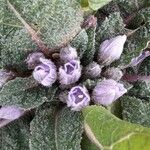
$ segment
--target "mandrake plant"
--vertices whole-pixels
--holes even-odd
[[[0,149],[3,150],[103,150],[128,150],[132,149],[141,150],[150,150],[150,144],[150,76],[150,2],[143,0],[81,0],[19,0],[0,0],[0,106]]]

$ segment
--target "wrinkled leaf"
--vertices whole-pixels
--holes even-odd
[[[149,76],[150,74],[150,56],[146,58],[140,65],[140,68],[139,66],[138,72],[140,75],[144,75]]]
[[[67,108],[63,108],[61,111],[57,112],[57,108],[55,106],[51,106],[51,107],[44,110],[38,112],[35,117],[31,123],[31,129],[30,127],[31,132],[30,147],[32,150],[49,149],[54,150],[80,150],[80,145],[82,132],[82,128],[81,115],[79,112],[75,112],[71,111]]]
[[[84,28],[71,42],[71,46],[75,47],[77,49],[78,55],[81,59],[83,57],[83,53],[86,51],[87,47],[88,40],[88,36]]]
[[[27,120],[21,119],[17,119],[19,120],[16,120],[10,124],[9,124],[4,127],[0,128],[0,144],[1,150],[29,150],[29,138],[30,134],[29,121]]]
[[[36,81],[31,77],[29,78],[17,78],[5,84],[3,88],[1,89],[0,94],[0,105],[15,105],[19,107],[26,108],[26,109],[36,107],[40,105],[44,102],[47,101],[51,101],[51,99],[47,97],[51,95],[47,95],[50,93],[52,94],[52,90],[55,94],[56,91],[54,87],[54,90],[53,87],[48,89],[38,85]]]
[[[123,110],[122,115],[124,120],[128,121],[132,123],[135,123],[140,124],[144,126],[150,127],[150,101],[147,101],[143,100],[143,101],[137,98],[128,96],[123,96],[121,99],[122,106]]]
[[[136,82],[131,90],[130,89],[128,93],[130,96],[134,96],[137,97],[141,99],[150,100],[150,82]]]
[[[25,60],[30,52],[37,50],[35,45],[31,40],[25,29],[22,29],[18,30],[12,29],[11,33],[6,36],[5,37],[5,42],[3,42],[2,47],[3,45],[1,52],[1,66],[4,68],[15,69],[21,71],[26,71],[27,69],[27,65],[25,64]]]
[[[37,0],[33,1],[27,0],[23,2],[19,0],[10,0],[10,1],[15,8],[21,15],[24,20],[34,29],[39,33],[40,34],[38,34],[41,38],[50,48],[54,48],[62,45],[70,41],[80,30],[80,25],[83,19],[82,16],[82,12],[80,8],[80,4],[78,0],[67,1],[65,2],[62,0],[49,0],[45,1]],[[11,11],[12,15],[15,15],[12,13]]]
[[[150,13],[149,8],[145,9],[144,9],[140,11],[139,10],[139,14],[141,14],[143,18],[145,23],[143,24],[145,25],[140,26],[135,32],[128,37],[125,45],[123,53],[120,59],[121,66],[122,65],[129,64],[132,58],[137,57],[148,45],[148,43],[150,39]]]
[[[117,118],[104,108],[100,106],[89,106],[83,110],[84,122],[84,126],[85,132],[91,142],[95,144],[99,149],[108,150],[108,149],[115,150],[126,150],[130,149],[135,150],[139,150],[143,149],[146,150],[150,149],[150,142],[149,144],[150,136],[150,129],[148,128],[143,127],[139,125],[129,123],[121,120]],[[86,141],[84,150],[90,146],[90,142]]]
[[[95,52],[95,33],[96,27],[94,28],[90,28],[87,30],[88,38],[87,48],[83,55],[83,59],[81,60],[83,65],[85,66],[89,64],[89,63],[93,61],[94,56]]]
[[[114,37],[123,33],[124,33],[124,26],[125,26],[119,12],[116,12],[109,15],[109,16],[105,18],[105,19],[100,26],[99,25],[97,31],[96,36],[96,40],[98,47],[100,44],[100,43],[107,39]]]

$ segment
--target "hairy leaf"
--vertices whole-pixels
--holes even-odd
[[[140,65],[139,70],[138,68],[138,73],[141,75],[149,76],[150,74],[150,56],[146,58]]]
[[[55,106],[51,106],[51,107],[44,110],[40,111],[36,114],[36,116],[31,123],[31,137],[30,142],[31,140],[30,147],[33,150],[47,149],[56,150],[80,150],[80,145],[82,132],[82,128],[81,115],[79,112],[75,112],[71,111],[67,108],[63,108],[61,111],[57,112],[57,108]]]
[[[1,150],[29,150],[29,140],[30,132],[29,125],[29,121],[24,119],[19,119],[17,120],[16,120],[10,124],[6,125],[6,126],[1,128],[0,131],[0,144]]]
[[[128,96],[123,96],[121,99],[122,106],[123,110],[123,114],[122,115],[124,120],[128,121],[132,123],[135,123],[140,124],[144,126],[150,127],[150,102],[148,101],[143,100],[143,101],[137,98]]]
[[[51,101],[50,97],[50,93],[52,96],[56,91],[56,89],[52,87],[48,89],[45,88],[38,85],[36,81],[31,77],[29,78],[17,78],[13,80],[6,83],[0,92],[0,105],[15,105],[26,109],[36,107],[40,105],[44,102],[47,101]]]
[[[130,35],[127,39],[127,41],[125,45],[124,51],[121,57],[120,62],[121,65],[129,64],[132,58],[137,57],[148,45],[149,40],[150,42],[150,9],[149,8],[145,9],[144,9],[140,11],[139,10],[139,15],[140,13],[144,21],[144,25],[141,26]]]
[[[84,126],[85,132],[91,142],[95,144],[99,149],[107,150],[109,149],[114,150],[118,150],[122,149],[127,150],[127,149],[138,150],[145,149],[143,150],[148,150],[150,147],[150,142],[149,144],[150,136],[150,130],[147,128],[143,127],[139,125],[129,123],[121,120],[117,118],[104,108],[100,106],[89,106],[83,110],[84,120]],[[88,143],[88,140],[85,144],[85,150],[86,150],[86,147],[91,146],[89,141]]]
[[[38,34],[41,38],[50,48],[54,48],[60,46],[61,46],[71,40],[80,30],[80,25],[83,19],[82,16],[82,12],[80,8],[80,4],[78,0],[67,1],[59,0],[48,0],[44,1],[38,0],[33,1],[27,0],[23,2],[19,0],[12,0],[10,1],[15,8],[21,15],[24,20],[34,29],[39,33],[40,34]]]
[[[83,53],[86,51],[87,47],[88,40],[88,36],[84,28],[71,42],[71,46],[75,47],[77,49],[78,55],[81,59],[83,57]]]
[[[137,97],[141,99],[150,100],[150,82],[136,82],[131,90],[130,89],[128,93],[130,96],[134,96]]]
[[[81,60],[83,65],[85,66],[89,64],[89,63],[93,61],[94,56],[95,52],[95,33],[96,27],[94,28],[90,28],[87,30],[88,38],[87,48],[83,55],[83,59]]]

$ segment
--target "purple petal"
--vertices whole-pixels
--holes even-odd
[[[5,106],[1,108],[0,111],[0,118],[3,119],[14,120],[20,117],[24,112],[23,110],[15,106]]]

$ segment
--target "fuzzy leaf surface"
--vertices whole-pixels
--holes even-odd
[[[4,127],[0,128],[0,144],[1,150],[29,150],[29,138],[30,134],[29,121],[24,119],[20,119],[16,120],[9,124]]]
[[[124,120],[128,121],[132,123],[135,123],[140,124],[147,127],[150,127],[150,103],[149,101],[141,100],[135,97],[125,96],[124,95],[121,99],[122,106],[123,110],[122,115]]]
[[[79,112],[75,112],[71,111],[67,108],[63,108],[61,111],[57,112],[57,108],[54,106],[52,107],[51,105],[51,107],[44,110],[38,112],[35,117],[31,123],[31,137],[30,142],[31,140],[30,148],[33,150],[49,149],[54,150],[80,150],[80,146],[82,131],[82,126],[81,115]]]
[[[0,105],[15,105],[19,107],[25,108],[26,109],[36,107],[40,105],[44,102],[47,101],[51,101],[51,100],[47,95],[48,93],[52,95],[55,94],[51,92],[56,92],[55,87],[54,89],[52,88],[47,89],[38,85],[36,81],[31,77],[29,78],[15,78],[15,79],[8,82],[4,85],[0,92]]]

